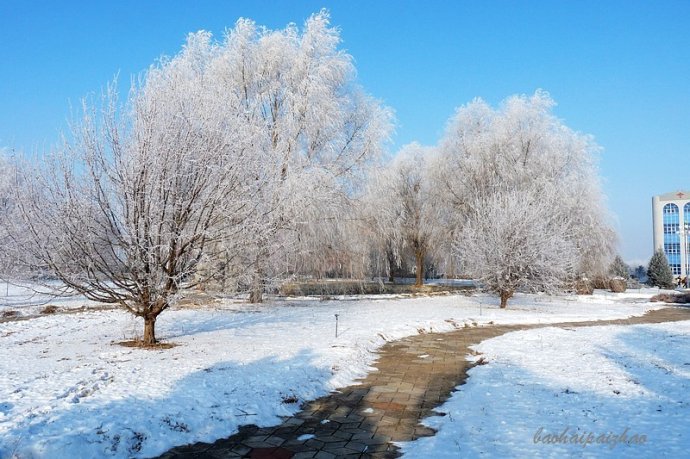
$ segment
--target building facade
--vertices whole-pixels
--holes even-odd
[[[652,202],[653,230],[654,250],[663,249],[665,253],[674,276],[686,277],[690,272],[690,191],[676,191],[653,197]]]

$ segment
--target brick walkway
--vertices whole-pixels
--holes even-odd
[[[434,414],[433,410],[447,399],[456,386],[464,382],[471,364],[465,360],[469,347],[482,341],[511,331],[548,326],[571,327],[616,324],[625,325],[690,320],[690,308],[675,307],[650,312],[643,316],[620,320],[534,325],[492,326],[460,329],[454,332],[423,334],[392,342],[381,348],[376,366],[379,371],[373,371],[358,385],[350,386],[304,405],[302,411],[277,426],[260,428],[250,425],[241,427],[237,434],[211,444],[201,443],[177,447],[162,455],[159,459],[206,458],[365,458],[391,458],[400,456],[398,449],[392,442],[414,440],[420,437],[433,435],[434,431],[419,424],[421,420]]]

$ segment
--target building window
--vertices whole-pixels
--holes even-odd
[[[669,203],[664,206],[663,211],[664,214],[678,214],[679,210],[677,205],[673,203]],[[687,203],[686,206],[688,205]]]
[[[668,243],[664,244],[664,249],[666,254],[669,255],[673,255],[680,254],[680,243],[678,242],[670,242],[672,243]]]
[[[683,226],[684,230],[681,234],[684,240],[685,258],[684,262],[685,266],[685,271],[686,275],[690,274],[690,257],[687,255],[690,255],[690,202],[687,202],[683,207],[684,212],[683,213]]]
[[[668,203],[663,208],[664,251],[674,276],[681,275],[681,239],[680,226],[679,209],[676,204]],[[684,211],[690,211],[689,203],[684,206]],[[690,215],[690,213],[686,213],[686,220]]]
[[[664,223],[663,227],[664,233],[665,234],[677,234],[680,228],[678,223]]]
[[[668,260],[669,264],[674,275],[676,276],[681,274],[681,262],[680,243],[678,239],[678,235],[672,235],[676,238],[676,242],[669,242],[664,244],[664,251]]]
[[[676,215],[676,222],[677,220],[677,214],[679,213],[679,209],[677,205],[672,203],[668,203],[670,204],[667,204],[663,207],[664,221],[666,221],[666,217]],[[687,208],[687,203],[686,206]]]

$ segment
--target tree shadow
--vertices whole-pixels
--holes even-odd
[[[304,452],[306,457],[314,456],[319,457],[398,457],[398,449],[391,441],[391,437],[381,433],[380,415],[373,414],[369,417],[367,409],[372,405],[366,400],[367,385],[347,387],[303,404],[300,411],[293,416],[287,417],[279,424],[263,427],[252,425],[241,426],[238,433],[209,443],[197,443],[174,448],[162,455],[159,459],[210,457],[247,457],[288,458]]]
[[[182,314],[177,314],[174,319],[168,320],[169,316],[164,312],[161,316],[156,326],[158,335],[166,340],[203,333],[226,330],[245,329],[254,325],[269,326],[273,324],[285,324],[287,317],[276,314],[249,313],[241,311],[225,311],[219,312],[211,311],[202,315],[199,311],[195,311],[187,317]]]
[[[39,408],[33,413],[23,413],[24,419],[15,423],[14,427],[3,432],[0,442],[0,457],[44,457],[49,458],[100,457],[146,457],[161,454],[174,445],[182,445],[199,441],[211,441],[233,434],[243,424],[275,425],[281,421],[281,416],[293,415],[298,408],[291,400],[309,400],[328,391],[323,383],[330,378],[330,370],[313,365],[314,355],[309,351],[303,350],[293,357],[285,360],[269,357],[246,364],[230,361],[222,362],[189,374],[175,383],[172,390],[166,392],[163,386],[156,398],[137,396],[137,386],[110,392],[106,401],[98,400],[97,393],[107,391],[108,380],[104,380],[65,399],[64,404],[58,408]],[[150,383],[143,370],[139,382],[143,387]]]

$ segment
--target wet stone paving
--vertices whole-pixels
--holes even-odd
[[[461,328],[454,332],[421,334],[386,344],[380,349],[374,370],[358,384],[347,387],[316,400],[306,403],[297,415],[285,419],[282,424],[272,427],[242,426],[237,434],[213,443],[198,443],[176,447],[162,455],[159,459],[210,458],[392,458],[400,456],[400,450],[393,442],[411,441],[421,437],[434,435],[434,431],[420,424],[423,419],[436,414],[433,409],[439,407],[466,378],[466,372],[473,364],[465,359],[472,352],[469,347],[482,341],[511,331],[546,326],[573,327],[618,324],[622,325],[690,320],[690,308],[674,307],[649,312],[643,316],[619,320],[534,325],[490,326]]]

